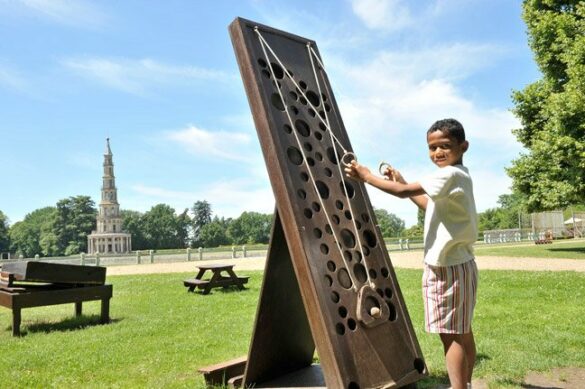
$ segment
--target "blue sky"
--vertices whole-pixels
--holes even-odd
[[[456,117],[464,124],[471,145],[464,161],[473,175],[478,211],[496,206],[499,195],[508,193],[511,182],[503,169],[523,151],[510,131],[520,125],[509,109],[513,108],[510,94],[541,77],[529,51],[519,0],[333,0],[311,1],[257,0],[171,1],[0,0],[0,208],[14,224],[32,211],[73,195],[89,195],[99,204],[105,138],[111,138],[120,207],[145,212],[158,203],[170,204],[178,213],[198,200],[208,200],[217,216],[237,217],[244,211],[273,212],[274,199],[227,30],[229,23],[238,16],[316,40],[357,158],[374,168],[383,159],[399,169],[410,182],[434,169],[426,154],[425,131],[437,118]],[[400,216],[408,226],[417,222],[415,205],[371,189],[372,204]]]

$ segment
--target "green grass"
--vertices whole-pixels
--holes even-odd
[[[578,259],[585,259],[585,240],[562,240],[555,241],[551,244],[543,244],[537,245],[533,243],[526,243],[504,244],[495,246],[487,245],[475,245],[475,252],[477,256],[499,256],[522,257],[555,258]]]
[[[248,290],[242,291],[215,289],[209,296],[187,293],[181,281],[192,274],[170,274],[109,277],[108,281],[114,285],[114,296],[111,302],[112,324],[99,325],[99,302],[84,303],[84,317],[73,319],[73,304],[23,310],[22,338],[11,337],[11,315],[8,309],[0,309],[0,340],[2,344],[0,382],[9,383],[11,388],[81,387],[98,388],[108,387],[123,388],[147,387],[184,388],[203,387],[203,379],[196,369],[246,354],[250,338],[262,276],[260,272],[248,272],[251,276]],[[582,305],[585,295],[585,274],[569,272],[518,272],[482,271],[480,277],[479,301],[474,324],[479,353],[476,375],[490,380],[492,387],[518,387],[527,371],[567,366],[585,366],[585,324]],[[397,273],[422,350],[432,375],[421,383],[420,388],[430,387],[439,382],[447,382],[440,342],[436,335],[425,334],[422,329],[422,302],[420,290],[421,271],[397,269]]]

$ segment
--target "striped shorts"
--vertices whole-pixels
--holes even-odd
[[[422,282],[422,286],[425,312],[425,331],[432,333],[440,333],[461,334],[470,333],[476,299],[478,276],[478,271],[475,261],[471,260],[461,264],[452,266],[438,267],[425,264]]]

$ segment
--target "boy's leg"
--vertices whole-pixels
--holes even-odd
[[[463,334],[463,342],[466,354],[467,360],[468,372],[467,383],[471,383],[474,368],[476,359],[476,349],[473,332],[471,330],[468,334]]]
[[[475,361],[475,344],[472,332],[465,334],[447,334],[443,333],[439,334],[444,347],[446,365],[452,389],[466,389],[467,383],[471,381],[472,372]]]

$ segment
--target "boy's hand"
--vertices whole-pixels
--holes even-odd
[[[360,164],[356,161],[352,159],[350,165],[346,166],[344,170],[345,170],[346,176],[360,181],[367,182],[368,177],[371,176],[371,171],[365,166]]]
[[[401,183],[406,184],[406,182],[400,172],[391,166],[388,166],[384,172],[384,175],[386,179],[396,182],[400,182]]]

